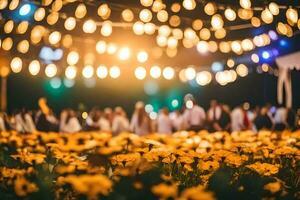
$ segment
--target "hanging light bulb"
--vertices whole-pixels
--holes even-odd
[[[87,10],[85,4],[81,3],[77,6],[77,7],[75,11],[75,14],[76,18],[80,19],[84,18],[85,14],[86,16]]]
[[[109,8],[108,4],[104,3],[105,4],[100,5],[97,12],[98,12],[98,15],[104,19],[108,19],[111,13],[111,9]]]
[[[34,76],[38,74],[40,70],[40,64],[38,60],[35,60],[31,61],[28,68],[30,73],[30,74]]]
[[[29,24],[28,21],[23,21],[18,25],[17,29],[17,33],[20,34],[24,34],[28,29]]]
[[[46,14],[46,12],[44,8],[42,7],[41,7],[37,9],[34,14],[34,19],[37,21],[42,21],[44,18]]]
[[[196,79],[197,85],[198,83],[201,87],[202,86],[206,85],[210,83],[212,79],[212,76],[210,72],[206,71],[202,71],[202,72],[197,73]]]
[[[18,43],[17,49],[19,52],[24,54],[28,52],[29,48],[29,44],[28,40],[23,40]]]
[[[144,63],[148,60],[148,56],[149,57],[147,52],[145,51],[141,51],[137,53],[137,59],[140,63]]]
[[[98,41],[96,45],[96,49],[97,53],[102,54],[104,54],[106,52],[107,46],[106,42],[101,40],[99,41]]]
[[[211,20],[211,24],[214,29],[219,29],[223,28],[224,22],[221,16],[222,15],[217,14],[215,15],[213,15]]]
[[[120,49],[118,53],[118,58],[121,60],[128,60],[130,56],[131,52],[130,54],[130,49],[128,47],[124,47]]]
[[[104,22],[103,22],[101,30],[101,34],[106,37],[110,36],[112,33],[112,23],[110,21],[106,21]]]
[[[106,78],[108,74],[108,70],[106,66],[102,65],[101,65],[99,66],[98,67],[96,73],[98,77],[98,78],[102,79]]]
[[[150,22],[152,19],[152,12],[148,9],[144,9],[140,11],[142,12],[139,13],[139,17],[141,21],[146,22]]]
[[[86,21],[85,21],[83,25],[83,31],[86,33],[94,33],[96,31],[97,27],[97,26],[94,20],[90,19]]]
[[[144,26],[144,32],[149,35],[151,35],[155,33],[156,29],[154,28],[156,28],[155,24],[151,23],[146,23]]]
[[[273,22],[273,16],[271,12],[270,12],[268,8],[266,8],[266,9],[262,11],[261,16],[262,20],[266,23],[269,24]]]
[[[289,20],[294,24],[296,24],[298,21],[298,14],[297,10],[290,7],[286,12],[286,16],[288,20]]]
[[[136,35],[140,35],[144,34],[144,23],[139,21],[138,21],[134,23],[133,26],[133,31]]]
[[[107,46],[107,53],[111,55],[116,53],[118,48],[117,45],[113,43],[109,43]]]
[[[174,78],[175,72],[173,68],[171,67],[167,67],[163,69],[163,75],[165,79],[170,80]]]
[[[236,13],[233,9],[229,8],[228,7],[225,11],[225,14],[224,12],[226,19],[228,19],[230,21],[234,21],[236,18]]]
[[[83,77],[88,79],[93,77],[94,73],[94,69],[93,66],[89,65],[87,65],[83,68],[82,73]]]
[[[124,10],[123,10],[121,15],[122,15],[123,20],[127,22],[132,22],[134,18],[134,14],[133,13],[130,9],[126,9]]]
[[[11,33],[14,27],[14,21],[12,20],[8,20],[5,24],[3,30],[4,28],[4,32],[7,34]]]
[[[65,74],[66,78],[71,79],[71,80],[76,78],[77,72],[77,68],[74,66],[68,66],[65,71]]]
[[[215,4],[211,2],[209,2],[205,5],[204,10],[207,15],[212,15],[216,13],[217,9]]]
[[[53,45],[58,44],[61,39],[61,33],[57,31],[52,32],[49,36],[49,43]]]
[[[251,1],[249,0],[240,0],[240,6],[245,9],[250,9],[251,7]]]
[[[202,54],[204,54],[208,52],[208,43],[205,41],[200,41],[199,43],[198,41],[197,47],[197,51]]]
[[[195,0],[183,0],[183,3],[182,4],[184,8],[188,10],[192,10],[196,8],[196,4]]]
[[[271,13],[276,16],[277,15],[278,15],[280,11],[279,8],[278,4],[274,2],[271,2],[268,7]]]
[[[153,0],[140,0],[141,5],[146,6],[144,7],[149,7],[153,4]]]
[[[109,73],[111,77],[111,78],[115,79],[119,77],[121,73],[120,68],[117,66],[112,66],[110,69]]]
[[[191,80],[193,80],[196,76],[196,69],[195,71],[194,67],[189,67],[184,70],[185,78],[190,81]]]
[[[155,79],[158,79],[161,75],[161,70],[159,66],[152,66],[150,70],[150,76]]]
[[[22,63],[23,65],[21,58],[17,57],[14,57],[11,61],[10,65],[12,72],[17,73],[21,72],[22,68]]]
[[[45,69],[45,73],[47,77],[51,78],[55,76],[57,72],[57,68],[55,64],[48,64]]]
[[[239,76],[244,77],[248,75],[248,69],[246,65],[242,64],[241,64],[237,66],[236,71]]]
[[[135,75],[137,79],[141,80],[145,79],[146,75],[146,69],[145,68],[140,66],[141,67],[137,67],[135,70]]]
[[[169,21],[168,20],[168,12],[165,10],[161,10],[157,13],[157,17],[158,21],[163,22]]]
[[[64,26],[66,30],[70,31],[74,29],[76,25],[76,19],[73,17],[68,17],[65,21]]]
[[[79,56],[78,52],[74,51],[72,51],[68,54],[67,59],[67,63],[72,66],[73,65],[77,64],[79,60]]]

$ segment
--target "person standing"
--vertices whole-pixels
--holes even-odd
[[[243,106],[238,106],[232,111],[231,116],[232,123],[231,125],[232,131],[240,131],[249,130],[250,128],[250,121],[248,117],[247,111],[246,110],[241,107]]]
[[[268,109],[267,107],[263,107],[258,113],[255,119],[254,120],[254,124],[257,131],[264,130],[264,129],[271,130],[273,126],[272,121],[269,116],[268,113]]]
[[[152,130],[151,125],[151,120],[148,115],[145,111],[144,104],[143,102],[137,102],[135,106],[135,110],[131,120],[130,126],[130,130],[134,133],[141,136],[149,134]]]
[[[196,131],[196,132],[201,130],[206,127],[205,126],[206,115],[204,110],[201,106],[197,105],[197,104],[193,97],[189,97],[191,98],[187,98],[185,102],[185,106],[186,108],[183,115],[184,115],[185,120],[189,130],[192,131]]]
[[[274,122],[275,124],[274,129],[277,131],[282,131],[287,128],[287,116],[288,112],[286,108],[282,106],[280,106],[276,111],[274,118]]]
[[[157,132],[163,134],[171,134],[172,132],[172,121],[169,117],[169,113],[167,108],[162,108],[164,109],[161,109],[157,119]]]
[[[129,121],[124,110],[120,107],[116,107],[115,109],[114,116],[112,124],[112,132],[114,135],[118,135],[119,133],[124,132],[129,130]]]
[[[207,113],[208,128],[210,132],[219,131],[223,130],[222,129],[219,123],[219,121],[221,117],[222,113],[222,109],[221,107],[216,100],[212,100],[210,103],[210,107]]]
[[[70,109],[64,113],[65,117],[64,115],[61,119],[62,120],[60,126],[60,131],[64,133],[75,133],[81,131],[81,129],[82,129],[78,119],[75,111]]]

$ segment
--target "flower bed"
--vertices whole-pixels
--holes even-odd
[[[220,132],[212,134],[203,131],[198,133],[188,132],[180,132],[169,136],[154,134],[142,137],[127,133],[114,137],[106,133],[88,132],[72,134],[44,133],[21,134],[14,132],[1,132],[0,137],[0,193],[1,199],[16,199],[20,198],[35,199],[164,199],[194,200],[199,199],[207,200],[212,199],[300,199],[300,132],[289,132],[275,133],[262,131],[257,134],[250,132],[230,133]]]

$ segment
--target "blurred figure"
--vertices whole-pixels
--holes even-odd
[[[197,104],[195,100],[192,96],[186,96],[185,99],[185,106],[186,108],[183,115],[184,115],[185,123],[187,124],[188,128],[188,130],[195,131],[199,131],[203,129],[205,124],[206,116],[204,109],[198,105]]]
[[[51,109],[48,107],[46,98],[40,98],[38,103],[39,107],[39,110],[36,115],[35,119],[35,123],[37,127],[37,130],[45,132],[54,131],[58,131],[59,127],[58,126],[58,121],[56,117],[54,115]]]
[[[100,121],[101,117],[101,111],[97,108],[93,108],[90,112],[86,120],[86,127],[87,131],[100,131],[101,129],[101,125]]]
[[[66,133],[75,133],[81,131],[81,126],[78,119],[75,111],[70,109],[67,110],[63,112],[65,113],[62,113],[60,128],[60,131]]]
[[[208,130],[211,132],[217,131],[221,131],[222,129],[219,123],[219,121],[221,117],[222,113],[222,109],[221,107],[216,100],[212,100],[210,103],[210,107],[207,113],[208,126]]]
[[[296,126],[296,114],[294,110],[290,108],[289,110],[288,108],[287,115],[287,123],[288,127],[291,131],[295,131],[297,129]]]
[[[282,131],[286,129],[287,127],[287,116],[288,112],[286,108],[282,106],[280,106],[277,110],[274,117],[274,124],[275,122],[274,130],[278,131]]]
[[[144,104],[143,102],[137,102],[135,106],[135,110],[131,120],[130,126],[130,130],[134,133],[141,136],[144,135],[148,134],[152,131],[151,128],[151,121],[148,115],[145,111]]]
[[[229,106],[225,105],[221,105],[222,112],[221,113],[220,119],[218,121],[219,130],[230,132],[231,130],[231,121],[230,110]]]
[[[254,120],[255,127],[257,131],[264,130],[264,129],[271,130],[273,126],[272,121],[269,116],[268,113],[268,109],[267,107],[263,107],[259,112]]]
[[[114,116],[112,124],[112,131],[114,135],[116,135],[122,132],[130,131],[129,130],[129,121],[124,110],[120,107],[116,107],[115,109]]]
[[[172,112],[169,117],[170,117],[170,118],[172,122],[173,130],[174,132],[178,131],[185,130],[185,126],[186,127],[184,118],[181,112],[179,111],[181,110],[177,110],[173,112]]]
[[[170,118],[169,117],[169,113],[167,108],[164,108],[160,110],[157,120],[157,131],[158,133],[167,134],[171,134],[172,132],[172,122]]]
[[[248,117],[247,111],[241,106],[237,106],[232,112],[231,115],[232,124],[231,125],[232,131],[240,131],[249,130],[250,128],[250,121]]]
[[[0,131],[8,131],[12,129],[11,125],[10,125],[8,117],[6,113],[2,112],[0,112]]]
[[[105,108],[104,111],[104,113],[101,117],[99,122],[100,124],[100,130],[103,131],[107,132],[111,132],[111,126],[113,118],[113,113],[111,108]]]
[[[26,111],[25,109],[21,109],[23,110],[15,116],[15,127],[16,131],[24,133],[31,133],[36,131],[36,128],[34,123],[32,117],[31,113]]]

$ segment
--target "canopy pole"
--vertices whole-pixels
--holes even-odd
[[[1,99],[0,97],[1,103],[1,110],[2,112],[6,112],[7,108],[7,76],[3,77],[2,75],[1,80]]]

